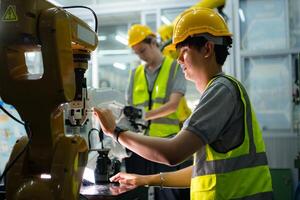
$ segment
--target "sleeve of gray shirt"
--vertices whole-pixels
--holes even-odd
[[[173,92],[171,93],[177,92],[182,93],[184,96],[186,92],[186,80],[182,71],[181,67],[179,66],[178,65],[178,69],[176,74],[174,78],[173,86],[171,91]]]
[[[237,102],[233,89],[229,87],[223,83],[218,81],[214,81],[205,91],[201,97],[199,103],[196,108],[193,112],[191,116],[187,119],[182,128],[192,132],[197,135],[202,139],[205,144],[210,144],[217,140],[226,125],[229,121],[234,112],[235,106]]]

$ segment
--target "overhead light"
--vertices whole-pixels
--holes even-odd
[[[116,40],[121,43],[127,46],[128,43],[126,38],[122,36],[118,35],[116,35],[115,37],[115,41]]]
[[[101,41],[103,41],[107,39],[107,37],[103,35],[99,35],[101,36],[98,36],[98,40]]]
[[[113,65],[114,67],[119,69],[124,70],[127,68],[125,64],[116,62],[117,63],[113,63]]]
[[[105,50],[99,51],[99,53],[101,56],[108,55],[127,55],[132,53],[131,50],[127,49],[123,49],[119,50]]]
[[[51,175],[49,174],[41,174],[40,177],[42,179],[51,179]]]
[[[242,22],[245,22],[245,16],[243,11],[240,7],[239,10],[239,15]]]
[[[168,18],[163,15],[161,17],[162,22],[167,25],[170,25],[171,23],[171,22]]]

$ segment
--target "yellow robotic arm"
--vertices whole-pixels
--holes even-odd
[[[80,98],[80,89],[75,87],[81,86],[83,75],[86,70],[90,52],[96,48],[98,43],[97,34],[85,23],[80,19],[44,0],[2,0],[0,6],[0,96],[6,102],[16,107],[22,119],[29,126],[28,137],[23,137],[15,144],[9,160],[8,165],[14,160],[16,161],[6,175],[6,182],[7,199],[78,199],[80,185],[84,168],[87,161],[87,145],[84,139],[79,136],[65,136],[63,114],[60,104]],[[39,50],[42,52],[44,74],[30,74],[25,63],[24,52]],[[16,158],[24,148],[24,153],[16,160]]]
[[[202,0],[200,1],[191,7],[191,8],[196,7],[200,7],[211,8],[211,9],[219,7],[224,5],[225,4],[225,0]]]

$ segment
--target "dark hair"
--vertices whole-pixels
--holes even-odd
[[[214,49],[216,57],[216,61],[219,65],[223,65],[226,59],[229,54],[229,49],[232,45],[232,38],[229,36],[224,36],[223,39],[226,45],[216,45],[215,43],[215,47]],[[205,38],[200,36],[198,37],[193,37],[189,36],[189,37],[182,42],[181,42],[176,45],[176,49],[186,46],[192,47],[199,51],[200,51],[203,46],[205,45],[208,40]]]
[[[159,45],[157,41],[156,42],[156,37],[152,35],[150,35],[146,37],[142,42],[148,44],[152,44],[150,43],[155,42],[156,46],[159,47]]]

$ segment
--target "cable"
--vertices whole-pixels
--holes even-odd
[[[31,138],[32,134],[28,123],[26,121],[24,124],[26,132],[27,132],[28,138],[28,142],[22,151],[16,156],[14,160],[9,163],[5,168],[1,176],[0,177],[0,184],[3,178],[7,173],[10,169],[21,156],[27,149],[28,148],[31,141]],[[4,183],[5,185],[5,182]]]
[[[2,105],[0,105],[0,109],[6,114],[14,120],[19,123],[25,126],[25,123],[21,121],[14,116],[9,113]]]
[[[300,182],[298,182],[296,190],[294,196],[294,200],[299,200],[300,198]]]
[[[98,26],[98,21],[96,13],[91,8],[84,6],[66,6],[61,8],[65,9],[80,8],[84,8],[90,10],[92,13],[94,17],[95,21],[95,31],[97,34]]]
[[[28,142],[24,148],[16,157],[10,164],[6,166],[1,176],[0,177],[0,182],[1,182],[3,178],[6,174],[19,158],[25,151],[28,147],[29,146],[28,144],[30,143],[32,134],[29,125],[29,123],[25,122],[23,122],[18,119],[7,111],[2,105],[0,105],[0,109],[6,114],[14,120],[19,123],[23,125],[24,125],[28,138],[29,139]]]
[[[101,143],[101,147],[103,150],[103,145],[104,147],[103,142],[103,134],[102,130],[99,130],[95,128],[92,128],[88,133],[88,145],[90,150],[91,148],[90,135],[92,131],[97,131],[98,133],[99,138]]]

